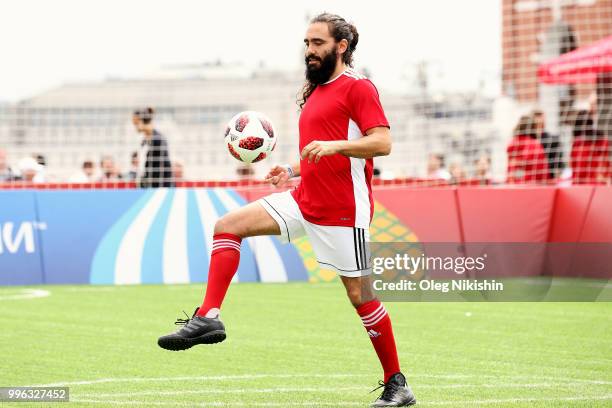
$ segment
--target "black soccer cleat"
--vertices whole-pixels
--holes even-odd
[[[222,342],[226,337],[224,325],[218,318],[209,318],[196,316],[198,309],[197,307],[192,317],[187,319],[177,319],[175,324],[184,326],[177,331],[178,332],[163,336],[158,339],[158,345],[163,349],[175,351],[186,350],[197,344],[212,344]]]
[[[384,387],[383,391],[377,400],[371,404],[371,407],[402,407],[416,404],[416,399],[409,386],[408,385],[404,376],[400,371],[389,378],[387,383],[380,381],[378,387],[371,392],[383,387]]]

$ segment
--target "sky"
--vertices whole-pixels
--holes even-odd
[[[501,67],[501,0],[445,0],[311,1],[229,0],[224,1],[186,0],[169,1],[145,0],[7,0],[0,2],[0,63],[0,101],[13,102],[70,82],[99,81],[109,77],[132,78],[158,70],[162,66],[202,63],[208,61],[236,62],[255,67],[263,60],[267,67],[278,69],[303,69],[303,39],[306,27],[306,17],[325,11],[337,13],[356,25],[361,37],[354,57],[357,69],[366,67],[377,87],[400,93],[416,92],[416,65],[423,61],[427,62],[431,90],[435,92],[475,91],[483,81],[486,93],[498,93]]]

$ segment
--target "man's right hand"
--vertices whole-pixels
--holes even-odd
[[[264,180],[277,187],[282,187],[289,180],[290,176],[285,166],[275,165],[269,172],[266,176]]]

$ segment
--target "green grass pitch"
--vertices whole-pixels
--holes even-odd
[[[174,353],[157,348],[156,338],[175,329],[173,323],[183,309],[191,314],[204,293],[201,285],[107,287],[81,286],[58,286],[38,287],[51,293],[48,297],[18,299],[24,288],[0,287],[0,386],[69,385],[71,406],[118,407],[124,406],[247,407],[366,407],[378,394],[368,394],[382,376],[379,363],[359,319],[349,303],[340,284],[284,284],[236,284],[231,286],[222,314],[229,335],[225,342]],[[402,367],[420,403],[416,406],[551,407],[612,407],[612,303],[386,303],[393,321]],[[59,406],[55,404],[23,403],[6,405],[24,407]]]

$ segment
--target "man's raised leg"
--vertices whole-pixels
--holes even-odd
[[[221,342],[226,338],[224,325],[219,319],[220,308],[229,286],[238,268],[240,257],[240,248],[242,239],[250,236],[269,235],[280,235],[280,230],[278,224],[259,203],[254,202],[226,214],[216,222],[215,227],[206,291],[203,303],[196,311],[191,319],[176,321],[184,326],[177,332],[158,338],[158,346],[170,350],[183,350],[198,344],[209,344]]]
[[[254,202],[227,214],[220,218],[215,225],[208,279],[204,300],[196,315],[212,318],[217,317],[222,303],[228,288],[238,268],[240,256],[241,239],[253,236],[268,235],[280,235],[280,230],[278,224],[259,203]]]

